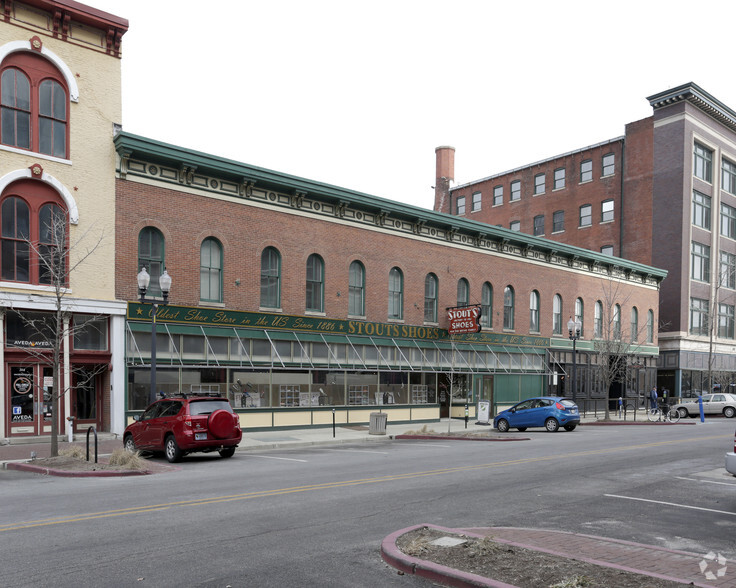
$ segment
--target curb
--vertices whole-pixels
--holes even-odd
[[[409,532],[426,527],[435,529],[444,530],[444,528],[425,524],[420,524],[397,531],[386,537],[381,543],[381,557],[389,565],[405,573],[414,575],[449,586],[462,587],[518,588],[512,585],[495,581],[491,579],[457,570],[404,554],[398,547],[396,543],[399,537]]]
[[[6,469],[22,471],[44,475],[63,477],[118,477],[153,474],[151,470],[98,470],[84,471],[64,470],[33,465],[28,463],[15,463],[11,462],[4,465]]]
[[[505,442],[514,441],[525,441],[532,440],[529,438],[516,437],[502,438],[486,438],[482,437],[460,436],[423,435],[405,435],[403,434],[394,436],[395,439],[403,440],[408,439],[433,440],[473,441]]]

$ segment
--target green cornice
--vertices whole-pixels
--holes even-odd
[[[549,260],[554,256],[566,258],[571,267],[577,263],[608,268],[610,274],[616,270],[635,274],[660,282],[668,275],[664,270],[515,231],[430,210],[303,178],[184,148],[125,132],[119,132],[114,138],[114,145],[120,157],[167,165],[179,169],[186,167],[194,170],[198,173],[227,179],[236,183],[249,182],[261,189],[267,189],[289,194],[301,194],[315,200],[337,205],[345,205],[363,211],[409,221],[420,227],[436,227],[450,234],[461,233],[473,239],[484,239],[498,243],[502,249],[507,246],[518,247],[526,257],[532,251],[543,253]]]

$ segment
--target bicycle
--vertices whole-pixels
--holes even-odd
[[[662,407],[651,408],[647,410],[648,418],[650,422],[660,422],[660,421],[672,423],[677,423],[680,419],[680,413],[676,409],[672,408],[667,405],[663,405]]]

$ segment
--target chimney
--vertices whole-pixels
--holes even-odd
[[[434,206],[434,210],[440,212],[451,213],[451,206],[449,192],[450,186],[450,182],[454,181],[454,164],[455,148],[450,146],[440,146],[435,149],[436,157],[435,201]]]

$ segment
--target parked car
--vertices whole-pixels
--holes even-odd
[[[725,469],[730,473],[736,477],[736,432],[734,438],[734,452],[726,453],[725,458]]]
[[[580,421],[580,417],[577,405],[572,401],[558,397],[538,397],[525,400],[498,414],[494,419],[494,427],[500,432],[507,432],[511,427],[523,431],[530,427],[544,427],[551,432],[556,432],[561,425],[568,431],[574,430]]]
[[[730,419],[736,415],[736,395],[725,393],[715,393],[713,394],[704,394],[702,397],[704,414],[722,414]],[[700,412],[698,398],[683,401],[673,406],[680,414],[681,419],[688,416],[694,417],[699,416]]]
[[[233,410],[227,398],[218,396],[186,395],[177,395],[159,400],[151,405],[125,429],[123,436],[124,447],[130,451],[140,450],[163,451],[169,462],[177,462],[188,453],[218,451],[223,458],[231,458],[242,438],[238,415]]]

